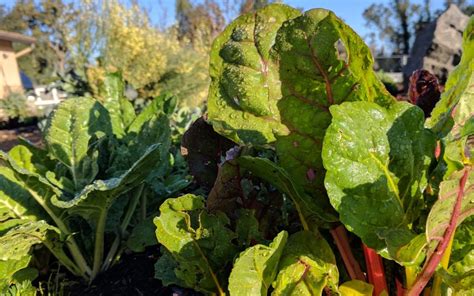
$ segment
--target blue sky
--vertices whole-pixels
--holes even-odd
[[[391,0],[284,0],[283,2],[294,7],[302,8],[306,10],[313,8],[325,8],[334,11],[337,15],[343,19],[361,36],[365,36],[373,30],[365,26],[365,22],[362,16],[363,10],[373,3],[389,3]],[[149,13],[154,23],[162,25],[169,25],[174,22],[175,10],[175,0],[137,0]],[[443,5],[443,0],[431,0],[432,10],[442,9]],[[0,0],[0,4],[6,4],[8,7],[14,4],[16,0]],[[412,0],[413,3],[422,3],[424,0]],[[227,2],[233,2],[233,0],[227,0]],[[216,0],[222,2],[226,0]],[[195,0],[198,2],[204,0]],[[76,1],[74,0],[65,0],[68,1]]]
[[[334,11],[338,16],[346,21],[359,35],[364,36],[371,32],[371,29],[366,27],[362,14],[365,9],[373,3],[390,3],[390,0],[284,0],[283,2],[294,7],[302,8],[306,10],[313,8],[325,8]],[[175,9],[175,0],[138,0],[149,11],[150,15],[154,22],[162,24],[164,23],[169,24],[174,21]],[[432,10],[442,9],[444,0],[431,0]],[[166,21],[163,20],[163,14],[160,12],[162,7],[166,8]],[[412,3],[423,3],[423,0],[413,0]]]

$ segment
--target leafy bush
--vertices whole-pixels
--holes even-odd
[[[388,287],[403,282],[407,292],[398,284],[397,293],[419,295],[439,268],[431,287],[434,295],[441,295],[441,289],[464,293],[472,288],[472,266],[467,245],[472,246],[471,223],[473,201],[472,148],[473,129],[472,90],[474,59],[473,18],[464,33],[464,54],[458,67],[451,75],[441,100],[426,124],[423,110],[406,102],[397,102],[387,91],[372,69],[373,57],[361,38],[330,11],[315,9],[303,13],[284,5],[274,4],[234,20],[215,41],[212,47],[210,68],[211,82],[208,101],[208,119],[216,132],[240,145],[240,149],[230,150],[221,164],[206,203],[203,197],[188,195],[165,201],[155,222],[157,239],[163,246],[163,254],[156,266],[156,275],[165,285],[174,284],[208,293],[243,295],[319,295],[324,292],[345,295],[378,295],[388,292]],[[264,199],[252,197],[255,190],[264,191],[268,182],[293,204],[286,210],[277,194],[264,193],[278,209],[269,217],[260,215]],[[344,227],[364,243],[354,251],[364,253],[367,269],[367,280],[352,250]],[[405,272],[405,277],[393,276],[388,286],[381,256]],[[186,146],[187,153],[194,149],[210,163],[213,156],[203,154],[201,143],[194,147]],[[255,147],[271,147],[277,155],[266,160],[267,153]],[[338,263],[332,250],[337,248],[343,261]],[[268,232],[267,223],[274,225],[278,230]],[[334,240],[334,249],[327,239],[330,234]],[[451,262],[449,243],[453,242]],[[459,233],[453,234],[459,224]]]
[[[17,275],[24,272],[31,260],[32,245],[43,244],[73,274],[91,281],[101,272],[114,263],[124,248],[124,241],[133,249],[143,248],[147,243],[140,239],[128,244],[126,238],[131,230],[133,235],[147,230],[147,216],[158,201],[155,197],[154,189],[164,192],[163,197],[170,193],[168,189],[178,190],[187,184],[182,172],[177,172],[172,167],[173,159],[169,153],[171,135],[168,116],[174,109],[173,97],[158,97],[139,114],[135,114],[131,103],[123,97],[124,84],[119,75],[109,74],[101,88],[100,96],[96,98],[77,98],[67,99],[58,106],[49,117],[44,132],[45,150],[38,148],[25,141],[12,149],[9,153],[1,152],[2,165],[0,169],[0,266],[2,266],[1,289],[7,289],[11,283],[17,284],[21,282]],[[25,279],[32,279],[36,275],[31,273]],[[181,182],[176,186],[176,178]]]
[[[27,98],[23,94],[19,93],[11,93],[0,100],[0,108],[1,116],[4,117],[8,120],[12,119],[16,119],[20,122],[24,121],[31,117],[36,116],[32,106],[28,104]]]
[[[86,76],[92,90],[94,90],[96,82],[102,80],[106,72],[115,71],[120,71],[126,81],[138,91],[140,98],[150,98],[167,93],[173,94],[178,100],[179,106],[201,106],[206,98],[209,81],[208,68],[207,47],[194,46],[189,42],[180,39],[176,28],[160,29],[151,23],[146,10],[136,3],[125,4],[116,0],[112,0],[97,6],[101,13],[87,17],[91,4],[86,5],[82,22],[86,27],[94,23],[98,26],[95,32],[99,35],[96,40],[92,40],[92,44],[97,46],[99,54],[96,64],[86,69]],[[80,67],[84,63],[78,63]]]

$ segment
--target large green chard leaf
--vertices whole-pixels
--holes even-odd
[[[31,145],[26,145],[22,144],[16,146],[9,151],[8,155],[15,161],[18,166],[34,175],[45,179],[49,182],[48,185],[54,186],[65,192],[72,193],[75,191],[75,187],[71,179],[66,175],[64,166],[56,166],[57,163],[53,160],[49,158],[47,151],[38,148]]]
[[[236,247],[230,242],[237,236],[227,227],[230,222],[228,218],[221,213],[210,215],[204,209],[204,198],[189,194],[177,198],[167,199],[160,207],[160,216],[154,219],[156,227],[156,234],[158,241],[170,252],[176,263],[174,269],[175,277],[187,287],[207,293],[222,293],[226,277],[221,271],[225,266],[227,262],[231,261],[237,251]],[[157,276],[163,275],[167,278],[159,278],[169,283],[169,271],[157,270]],[[168,256],[161,260],[171,260]],[[157,266],[166,267],[163,263]]]
[[[168,117],[163,111],[163,105],[174,98],[167,96],[162,96],[155,99],[146,107],[142,110],[128,127],[124,138],[121,144],[115,144],[112,151],[108,151],[111,153],[111,163],[107,170],[108,175],[117,176],[130,167],[151,145],[159,143],[162,159],[156,165],[152,175],[161,175],[166,168],[168,153],[171,142],[171,131]]]
[[[280,5],[270,5],[252,14],[244,15],[229,25],[225,31],[216,40],[211,51],[211,74],[212,82],[209,94],[209,118],[215,130],[238,143],[267,144],[275,141],[282,167],[290,174],[298,185],[303,185],[314,196],[325,196],[323,183],[324,171],[321,159],[322,140],[326,130],[331,121],[329,106],[343,102],[359,100],[376,102],[383,105],[389,105],[393,100],[377,77],[372,69],[373,60],[369,49],[358,35],[330,11],[319,9],[311,10],[300,16],[288,7]],[[264,43],[259,37],[265,36]]]
[[[210,67],[211,85],[209,90],[208,107],[209,119],[216,131],[236,142],[263,144],[275,141],[274,132],[281,133],[286,130],[281,123],[277,103],[281,96],[278,64],[270,53],[277,33],[283,22],[299,15],[299,11],[288,6],[279,4],[272,4],[253,13],[249,13],[241,16],[231,23],[215,40],[212,47],[210,61]]]
[[[393,100],[376,76],[372,68],[373,60],[369,49],[358,35],[332,12],[322,9],[315,9],[306,12],[300,17],[287,21],[278,32],[274,47],[279,63],[282,97],[278,104],[282,123],[289,132],[277,135],[276,147],[281,164],[299,185],[303,185],[315,197],[324,196],[324,171],[321,158],[323,138],[331,120],[329,106],[347,101],[367,101],[387,105]]]
[[[256,245],[247,249],[239,255],[235,262],[229,278],[229,289],[230,295],[234,296],[243,295],[259,295],[263,296],[267,295],[268,290],[277,275],[279,262],[286,244],[288,235],[286,231],[281,231],[269,246],[261,245]]]
[[[48,119],[44,138],[51,156],[59,161],[68,168],[76,190],[80,190],[84,186],[88,184],[94,179],[98,172],[98,165],[97,163],[98,151],[91,151],[91,139],[105,135],[111,134],[110,120],[110,116],[106,109],[96,100],[85,98],[74,98],[63,101],[53,112]]]
[[[353,102],[331,107],[333,119],[324,139],[323,156],[324,165],[327,170],[325,184],[331,203],[339,213],[341,220],[349,230],[356,234],[370,247],[380,251],[388,247],[392,250],[409,242],[414,236],[409,229],[409,225],[416,219],[423,204],[423,191],[427,184],[427,170],[433,157],[435,146],[435,136],[423,127],[424,117],[422,110],[407,103],[397,103],[386,109],[370,102]]]
[[[129,126],[135,119],[135,112],[132,103],[124,96],[125,84],[120,74],[116,73],[107,74],[103,83],[100,87],[99,94],[101,102],[105,108],[109,111],[110,122],[114,136],[115,134],[118,138],[122,138],[125,134],[125,132]]]
[[[314,233],[307,231],[301,231],[290,236],[284,250],[278,266],[279,271],[276,280],[273,284],[274,290],[272,295],[292,295],[296,296],[303,295],[322,295],[324,287],[329,286],[331,290],[336,291],[338,286],[339,276],[334,255],[328,243],[321,237],[317,237]]]

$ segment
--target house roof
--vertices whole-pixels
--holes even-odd
[[[17,42],[27,44],[31,44],[35,43],[36,39],[35,38],[20,34],[19,33],[11,32],[0,30],[0,40],[5,40],[13,42]]]

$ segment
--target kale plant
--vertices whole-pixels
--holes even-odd
[[[46,246],[62,265],[75,275],[91,281],[102,271],[106,270],[118,257],[122,251],[132,223],[139,226],[133,233],[142,231],[147,228],[137,222],[147,219],[147,208],[156,203],[152,185],[171,176],[170,151],[171,134],[168,117],[173,109],[173,98],[168,96],[159,97],[136,115],[131,103],[123,96],[124,84],[119,74],[108,74],[97,98],[81,97],[68,99],[61,103],[49,116],[44,133],[44,148],[37,147],[25,141],[8,152],[0,152],[2,163],[0,170],[0,249],[1,289],[7,288],[13,283],[19,284],[32,257],[33,246],[39,244]],[[133,248],[140,248],[135,241],[128,244]],[[141,203],[141,211],[137,210]]]

